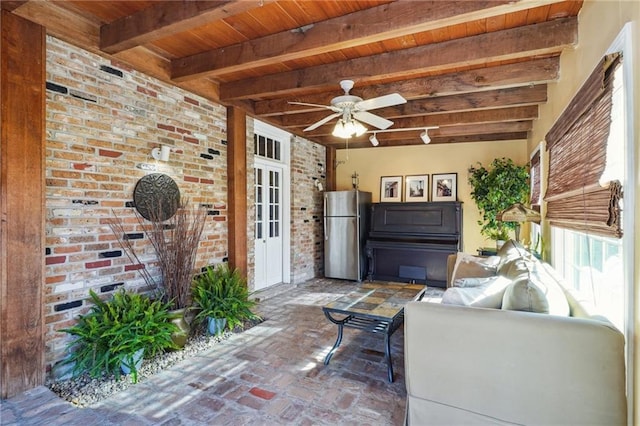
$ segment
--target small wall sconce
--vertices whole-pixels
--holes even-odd
[[[322,183],[318,180],[315,180],[314,183],[318,191],[322,192],[323,191],[323,187]]]
[[[157,147],[152,149],[151,154],[154,159],[162,161],[169,161],[169,158],[171,150],[172,150],[170,146],[166,145],[161,145],[160,149]]]
[[[422,140],[424,144],[429,144],[431,140],[428,134],[426,128],[424,131],[420,133],[420,137]]]

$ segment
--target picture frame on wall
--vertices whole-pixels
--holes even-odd
[[[402,176],[381,176],[380,195],[380,202],[400,202],[402,197],[402,183],[403,181]]]
[[[405,177],[405,195],[404,202],[424,202],[428,201],[429,193],[429,175],[428,174],[424,175],[411,175]]]
[[[432,174],[432,194],[431,201],[457,201],[457,173],[445,173],[441,174]]]

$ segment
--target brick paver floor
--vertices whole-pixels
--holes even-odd
[[[330,301],[350,291],[356,283],[334,280],[316,279],[297,285],[282,284],[259,294],[260,302],[256,311],[267,320],[245,332],[235,335],[196,357],[186,360],[142,382],[87,408],[78,408],[60,399],[46,387],[39,387],[7,400],[1,401],[0,424],[5,425],[185,425],[278,425],[285,424],[308,425],[399,425],[403,423],[405,396],[402,326],[392,337],[392,351],[395,375],[394,383],[388,383],[384,358],[383,339],[378,335],[345,328],[343,342],[327,367],[323,365],[324,357],[335,341],[338,329],[324,317],[321,307]]]

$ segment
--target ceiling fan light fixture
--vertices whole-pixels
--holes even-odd
[[[367,132],[367,128],[356,120],[350,119],[346,121],[343,119],[337,120],[337,122],[332,133],[333,136],[342,138],[346,139],[355,136],[360,136]]]
[[[344,125],[345,133],[350,137],[356,133],[356,129],[354,121],[351,119],[349,119],[344,122]]]
[[[429,144],[431,140],[428,134],[426,128],[424,131],[420,133],[420,137],[422,140],[424,144]]]
[[[367,129],[363,124],[356,120],[352,120],[352,121],[354,128],[354,132],[357,137],[358,137],[364,134],[367,130]]]
[[[374,147],[379,145],[379,142],[375,133],[369,137],[369,140],[370,142]]]
[[[344,120],[338,120],[336,124],[332,133],[332,135],[336,137],[345,138],[345,139],[350,137],[350,133],[348,131],[343,121]]]

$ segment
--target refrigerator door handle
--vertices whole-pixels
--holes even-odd
[[[324,208],[323,213],[324,211],[323,217],[324,227],[323,225],[324,233],[324,237],[325,241],[328,240],[327,227],[327,217],[326,213],[327,209],[327,196],[325,192],[324,197]]]

